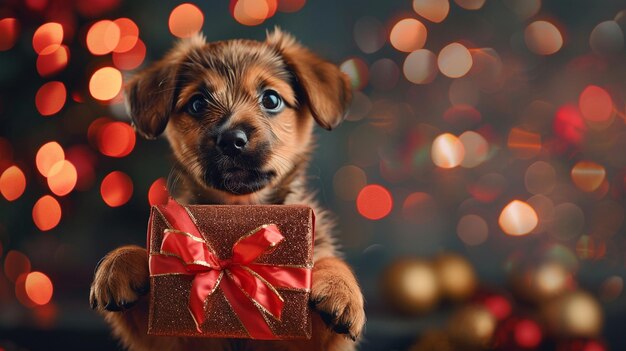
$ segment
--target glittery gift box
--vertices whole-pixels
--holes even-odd
[[[264,337],[253,336],[249,323],[246,327],[219,286],[204,301],[204,322],[198,324],[190,311],[189,305],[193,276],[182,274],[151,275],[150,303],[148,335],[190,336],[232,338],[293,339],[308,339],[311,335],[311,314],[309,304],[310,287],[296,289],[279,287],[275,288],[284,302],[280,319],[275,318],[272,314],[259,307],[258,312],[273,335]],[[244,236],[262,225],[273,224],[277,227],[284,239],[269,251],[256,258],[255,263],[279,267],[306,268],[309,272],[312,267],[313,247],[314,215],[310,207],[294,205],[266,205],[258,206],[236,205],[232,206],[220,205],[193,205],[184,207],[197,228],[199,233],[220,260],[229,260],[233,254],[233,246]],[[151,259],[156,255],[160,255],[164,238],[168,230],[174,229],[163,212],[166,208],[161,205],[152,207],[148,230],[148,247]]]

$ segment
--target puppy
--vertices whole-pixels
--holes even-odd
[[[312,150],[314,121],[329,131],[341,122],[351,99],[349,80],[336,66],[322,59],[296,42],[293,37],[276,29],[262,42],[247,40],[235,40],[206,43],[203,37],[197,36],[181,42],[161,60],[137,75],[126,86],[126,96],[132,120],[139,134],[152,139],[164,133],[171,146],[175,161],[174,189],[169,189],[179,202],[191,204],[305,204],[313,208],[317,217],[315,237],[313,279],[310,304],[315,308],[312,339],[303,341],[270,341],[147,336],[147,292],[149,288],[148,254],[144,248],[135,246],[120,247],[106,255],[96,269],[90,295],[91,307],[102,313],[116,335],[129,350],[353,350],[365,323],[362,294],[351,270],[338,256],[337,248],[331,233],[332,222],[306,189],[306,167]]]

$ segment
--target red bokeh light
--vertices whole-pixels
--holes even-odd
[[[0,193],[9,201],[13,201],[19,198],[23,194],[26,187],[26,179],[24,174],[19,167],[15,166],[11,166],[4,170],[0,176]]]
[[[159,178],[153,182],[149,189],[148,194],[148,201],[151,206],[167,203],[169,195],[166,186],[166,180],[163,178]]]
[[[8,279],[13,282],[16,282],[19,276],[23,274],[29,273],[31,269],[31,264],[29,258],[24,254],[18,251],[12,250],[6,253],[4,264],[4,272]]]
[[[114,64],[118,69],[125,70],[132,70],[140,66],[143,62],[145,58],[146,52],[146,48],[144,43],[139,38],[135,44],[133,48],[128,51],[121,53],[113,52],[112,59]]]
[[[129,176],[122,172],[118,171],[115,171],[108,174],[103,180],[101,184],[101,195],[105,203],[111,207],[118,207],[127,203],[131,198],[133,191],[133,183]]]
[[[31,301],[37,305],[45,305],[51,300],[53,293],[53,287],[52,282],[48,276],[43,273],[39,272],[31,272],[26,276],[25,285],[25,290],[27,295]]]
[[[108,20],[102,20],[94,23],[88,30],[86,38],[86,44],[89,51],[94,55],[105,55],[113,51],[118,45],[120,41],[121,30],[115,22]]]
[[[97,158],[88,146],[84,145],[77,145],[68,149],[66,153],[66,159],[72,163],[76,169],[77,177],[76,190],[88,190],[92,186],[95,179],[95,171],[94,169]]]
[[[44,177],[48,176],[51,169],[56,163],[61,161],[65,159],[65,154],[63,149],[60,144],[55,141],[51,141],[41,146],[38,151],[36,155],[35,161],[37,169]]]
[[[483,303],[485,306],[497,320],[503,320],[507,318],[512,313],[512,308],[511,304],[508,299],[502,296],[498,295],[494,295],[486,298]]]
[[[600,87],[593,85],[589,85],[581,92],[579,99],[579,108],[582,115],[588,120],[592,122],[600,122],[607,121],[612,116],[614,109],[612,98],[608,92]]]
[[[561,139],[572,144],[579,144],[582,140],[587,130],[585,123],[578,108],[572,105],[564,105],[557,110],[553,124],[553,128],[556,135]]]
[[[42,25],[35,31],[32,42],[35,52],[41,55],[48,54],[56,50],[62,43],[64,34],[62,25],[58,23],[54,22],[50,22]]]
[[[44,116],[49,116],[58,113],[63,107],[66,101],[67,92],[64,84],[57,81],[53,81],[44,84],[37,92],[35,99],[35,105],[40,114]]]
[[[128,18],[120,18],[114,21],[114,22],[118,27],[120,31],[120,38],[118,44],[113,51],[116,53],[124,53],[134,48],[137,42],[139,33],[139,29],[135,23],[135,22]]]
[[[126,123],[122,122],[111,122],[103,126],[100,131],[97,141],[98,148],[101,153],[107,156],[114,157],[123,157],[128,155],[133,149],[135,145],[136,139],[135,133],[132,127]]]
[[[69,194],[74,188],[77,182],[77,172],[75,166],[69,161],[63,160],[54,164],[48,173],[47,182],[50,189],[53,193],[59,196],[63,196]]]
[[[305,6],[306,2],[306,0],[278,0],[278,10],[282,12],[291,13],[296,12],[300,10]]]
[[[4,18],[0,20],[0,51],[5,51],[11,49],[15,44],[17,40],[19,32],[19,22],[14,18]]]
[[[15,282],[15,296],[18,301],[23,305],[28,308],[34,308],[36,305],[28,296],[26,292],[25,286],[27,274],[21,274]]]
[[[524,348],[534,349],[541,343],[542,337],[542,332],[538,324],[531,320],[525,319],[520,321],[515,325],[514,336],[515,340],[518,345]]]
[[[261,24],[267,19],[271,17],[275,14],[277,7],[276,0],[231,0],[230,7],[231,13],[234,19],[241,24],[249,26],[253,26]]]
[[[61,206],[55,198],[49,195],[45,195],[36,202],[33,208],[32,215],[35,225],[42,231],[47,231],[52,229],[58,225],[60,221],[62,213]]]
[[[53,75],[65,69],[68,63],[69,57],[69,50],[66,45],[62,45],[57,47],[57,49],[49,53],[40,55],[38,56],[36,64],[37,72],[43,77],[48,77]]]
[[[358,212],[367,219],[376,220],[382,219],[390,213],[393,206],[393,200],[389,191],[383,186],[375,184],[370,184],[362,188],[357,197],[356,204]]]

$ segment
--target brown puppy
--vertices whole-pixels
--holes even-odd
[[[140,73],[128,84],[126,92],[131,115],[138,132],[149,138],[154,138],[165,132],[176,159],[174,181],[170,189],[179,202],[193,204],[306,204],[313,208],[317,216],[315,239],[313,280],[311,303],[318,313],[314,317],[313,339],[306,341],[267,341],[191,338],[156,337],[147,335],[147,293],[149,278],[146,249],[135,246],[120,247],[105,256],[96,271],[90,294],[91,305],[103,314],[115,333],[130,350],[353,350],[365,322],[362,293],[350,268],[339,258],[331,231],[332,223],[305,187],[305,171],[311,150],[314,121],[329,130],[341,122],[351,98],[348,78],[334,65],[320,58],[299,44],[290,36],[278,30],[268,34],[266,41],[236,40],[208,43],[200,36],[181,42],[163,59]]]

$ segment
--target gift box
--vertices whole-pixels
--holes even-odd
[[[183,206],[171,200],[166,204],[152,207],[148,229],[148,244],[151,287],[148,334],[156,335],[267,339],[308,339],[311,335],[311,311],[308,303],[310,291],[313,250],[314,215],[310,207],[293,205],[232,206],[220,205],[201,205]]]

